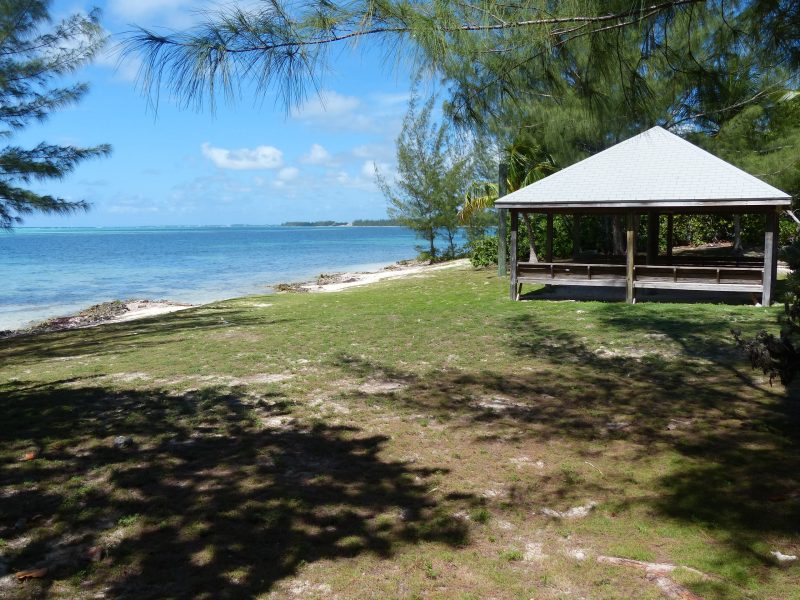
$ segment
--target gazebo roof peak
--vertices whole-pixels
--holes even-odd
[[[664,129],[656,126],[497,200],[496,206],[500,208],[577,208],[584,207],[607,208],[702,207],[791,205],[791,196]]]

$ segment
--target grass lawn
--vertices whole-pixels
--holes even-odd
[[[0,576],[0,598],[118,598],[664,598],[663,581],[639,569],[598,561],[600,555],[687,566],[669,577],[701,598],[800,599],[800,564],[779,565],[769,553],[800,554],[800,401],[749,368],[731,345],[730,327],[752,332],[775,323],[781,308],[687,304],[508,301],[506,284],[490,271],[452,269],[332,294],[296,294],[235,299],[149,320],[0,341]],[[44,576],[18,583],[14,572],[46,567]]]

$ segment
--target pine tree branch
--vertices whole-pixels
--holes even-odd
[[[452,27],[444,26],[435,28],[439,34],[449,34],[467,32],[485,32],[553,25],[577,23],[589,24],[636,18],[612,25],[597,31],[602,31],[628,26],[664,11],[689,5],[705,3],[705,0],[670,0],[658,4],[605,15],[540,18],[490,24],[463,24]],[[234,54],[271,51],[325,45],[376,35],[413,33],[413,28],[407,25],[384,26],[352,31],[319,39],[305,39],[297,38],[274,43],[246,45],[238,47],[232,47],[222,44],[214,48],[216,52]],[[179,47],[192,47],[196,45],[193,41],[185,42],[175,37],[158,35],[145,29],[140,29],[137,35],[132,36],[131,40],[135,44],[165,45]]]

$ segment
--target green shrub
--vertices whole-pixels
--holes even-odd
[[[486,267],[497,263],[497,259],[498,239],[497,235],[485,235],[470,242],[468,246],[469,257],[472,265],[475,267]]]
[[[470,513],[470,517],[474,522],[484,524],[488,522],[490,518],[490,512],[485,508],[479,508],[474,510]]]
[[[500,551],[500,559],[510,562],[519,561],[523,560],[524,556],[522,552],[518,550],[510,549],[511,550]]]

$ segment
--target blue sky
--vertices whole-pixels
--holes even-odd
[[[136,61],[119,65],[111,50],[117,34],[130,30],[132,24],[180,29],[191,25],[205,0],[112,0],[90,3],[56,0],[51,9],[55,18],[100,6],[103,26],[112,34],[112,46],[95,64],[80,71],[75,79],[90,82],[91,90],[80,104],[53,114],[45,123],[34,125],[17,134],[11,143],[30,145],[43,141],[84,145],[111,143],[113,156],[84,163],[65,180],[36,185],[36,189],[71,199],[85,199],[93,205],[89,213],[70,216],[29,216],[24,226],[133,226],[140,225],[273,224],[291,220],[386,218],[386,202],[374,183],[374,164],[390,176],[393,172],[394,144],[407,104],[410,82],[406,68],[386,68],[380,51],[353,51],[345,47],[333,59],[334,68],[318,81],[322,97],[313,95],[289,116],[271,93],[260,99],[246,93],[235,105],[220,104],[214,113],[181,109],[163,98],[156,114],[135,84]]]

